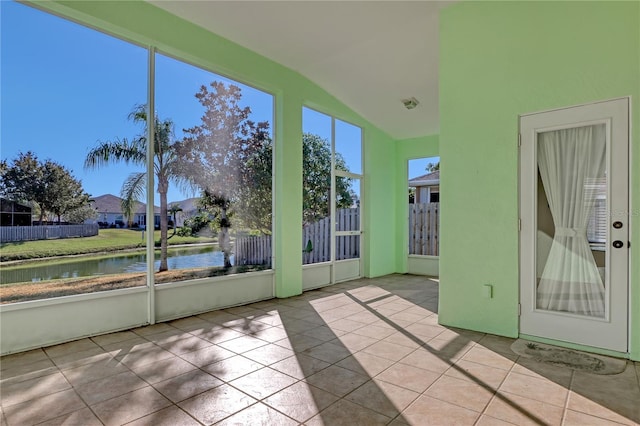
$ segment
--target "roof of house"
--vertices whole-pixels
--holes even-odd
[[[439,184],[439,170],[435,170],[437,171],[432,172],[413,178],[409,180],[409,186],[413,187],[418,186],[435,185]]]
[[[100,196],[93,198],[93,206],[98,213],[113,213],[122,214],[122,209],[121,205],[122,201],[122,198],[111,194],[105,194]],[[146,204],[136,201],[135,205],[134,214],[144,214],[146,210]],[[159,206],[154,206],[154,212],[159,214],[160,210]]]

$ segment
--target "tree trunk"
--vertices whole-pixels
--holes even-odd
[[[218,241],[220,247],[223,252],[224,260],[224,268],[229,268],[232,266],[230,260],[230,254],[229,231],[229,224],[227,216],[227,211],[226,207],[221,207],[221,216],[220,221],[221,225],[220,230]]]
[[[159,272],[168,271],[168,266],[167,258],[168,256],[168,251],[167,247],[168,243],[167,199],[168,182],[160,181],[158,184],[158,191],[160,198],[160,247],[161,251],[160,260]]]

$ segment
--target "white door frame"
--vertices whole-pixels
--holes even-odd
[[[630,97],[548,111],[521,115],[519,119],[520,171],[519,175],[520,243],[520,334],[622,352],[628,352],[629,332],[628,325],[629,303],[629,250],[628,243],[630,236],[629,195]],[[597,318],[561,312],[554,312],[537,309],[535,299],[537,236],[537,133],[598,123],[605,123],[607,127],[607,146],[608,194],[612,194],[608,200],[609,221],[606,253],[605,318]],[[623,222],[622,229],[614,229],[611,225],[616,219]],[[612,248],[613,240],[624,241],[624,247]]]

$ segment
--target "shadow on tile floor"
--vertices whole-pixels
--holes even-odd
[[[538,363],[518,356],[509,349],[514,340],[440,326],[437,320],[438,282],[417,276],[393,275],[380,278],[358,280],[310,291],[296,297],[266,301],[208,313],[159,324],[3,357],[1,361],[2,425],[58,424],[97,425],[261,425],[390,425],[612,424],[638,424],[640,420],[640,366],[630,362],[622,375],[598,376]]]

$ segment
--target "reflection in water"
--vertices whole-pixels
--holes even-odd
[[[3,268],[0,274],[0,284],[6,284],[22,282],[34,282],[46,280],[127,273],[146,272],[146,256],[143,251],[130,254],[98,259],[89,259],[57,264],[50,264],[39,266],[33,263],[14,269]],[[168,263],[169,269],[181,269],[223,266],[223,254],[216,245],[204,247],[168,249]],[[155,253],[155,270],[159,268],[159,252]]]

